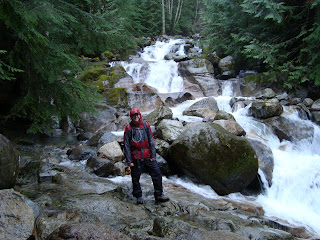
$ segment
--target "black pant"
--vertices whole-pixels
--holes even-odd
[[[139,180],[142,173],[144,169],[149,173],[152,179],[154,188],[154,196],[158,196],[162,195],[163,190],[162,185],[162,175],[159,167],[157,161],[152,161],[148,158],[141,161],[140,159],[139,161],[135,160],[133,161],[134,165],[131,169],[131,173],[133,189],[133,196],[137,198],[142,196],[142,192]]]

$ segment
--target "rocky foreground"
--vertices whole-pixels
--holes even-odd
[[[92,173],[80,162],[71,162],[67,160],[66,149],[60,149],[49,146],[34,145],[21,147],[20,151],[30,158],[40,156],[42,162],[39,172],[39,183],[31,183],[32,176],[28,176],[30,183],[10,189],[0,190],[0,239],[45,239],[50,240],[73,239],[189,239],[297,239],[308,239],[312,237],[304,228],[292,226],[269,219],[263,216],[263,210],[258,206],[243,202],[237,202],[224,197],[206,198],[185,188],[164,177],[164,189],[171,201],[164,203],[156,204],[153,197],[153,191],[150,176],[144,175],[142,182],[145,200],[145,205],[137,205],[131,194],[131,176],[120,176],[113,178],[107,178],[99,177]]]

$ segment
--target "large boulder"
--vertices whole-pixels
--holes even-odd
[[[188,111],[202,108],[206,108],[215,111],[213,112],[218,112],[219,110],[217,102],[214,97],[208,97],[196,102],[193,104],[187,109]]]
[[[103,154],[109,159],[115,162],[121,161],[124,159],[124,155],[121,148],[120,144],[116,141],[112,141],[114,142],[110,142],[102,146],[99,150],[99,152]]]
[[[168,161],[188,176],[212,187],[218,194],[223,195],[243,190],[256,176],[258,169],[258,159],[254,150],[246,139],[232,135],[225,130],[219,125],[211,123],[198,123],[182,132],[169,148],[168,157]]]
[[[274,99],[272,100],[260,102],[253,102],[252,105],[249,110],[250,113],[253,117],[261,119],[265,119],[277,116],[280,116],[283,112],[283,108],[279,101]]]
[[[146,116],[145,115],[144,120],[148,121],[150,124],[151,125],[157,126],[163,119],[172,119],[173,113],[171,109],[165,106],[161,106],[159,107],[150,113]]]
[[[263,122],[272,129],[274,134],[278,137],[280,141],[286,140],[289,141],[299,141],[303,139],[313,139],[314,133],[314,127],[311,122],[301,121],[296,121],[281,116],[279,117],[275,117],[267,119],[266,118]]]
[[[0,134],[0,189],[4,189],[11,188],[15,185],[16,181],[16,178],[18,174],[19,163],[19,159],[18,154],[11,142],[7,138]]]
[[[165,140],[167,142],[172,142],[180,135],[183,130],[183,125],[180,121],[174,120],[163,119],[160,123],[157,128],[157,136],[161,139]]]
[[[128,92],[128,106],[131,108],[136,107],[134,108],[139,108],[141,112],[149,111],[153,109],[161,106],[164,104],[159,96],[155,93],[151,93],[139,91],[134,91],[136,92]]]
[[[112,142],[117,140],[118,138],[117,136],[110,132],[99,132],[93,136],[88,140],[87,145],[100,148],[102,146],[107,143]]]
[[[215,120],[214,123],[219,125],[223,127],[226,130],[234,135],[239,136],[245,136],[246,134],[245,130],[235,121],[231,120],[227,120],[222,119],[218,120]]]
[[[101,131],[111,131],[116,130],[116,127],[114,122],[116,119],[116,109],[106,105],[102,104],[96,106],[98,113],[99,114],[89,114],[85,113],[81,114],[82,121],[80,123],[80,127],[86,132],[90,132],[95,133]]]
[[[23,195],[11,189],[6,189],[4,190],[0,190],[0,239],[11,239],[18,240],[33,239],[35,238],[30,238],[34,230],[34,225],[35,217],[32,209],[25,201]]]

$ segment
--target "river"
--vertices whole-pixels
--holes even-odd
[[[285,107],[283,116],[299,125],[308,124],[312,124],[314,128],[314,132],[309,134],[311,136],[302,140],[284,141],[280,142],[268,127],[247,114],[248,108],[243,108],[232,113],[229,101],[234,95],[231,82],[226,79],[222,85],[222,92],[221,96],[216,96],[219,108],[232,114],[247,133],[246,138],[262,139],[271,148],[274,159],[273,179],[271,187],[264,183],[265,191],[257,196],[244,196],[238,193],[230,194],[228,197],[238,201],[250,201],[263,207],[266,216],[298,226],[304,226],[310,231],[320,236],[320,131],[319,127],[308,120],[302,120],[296,113]],[[121,62],[129,75],[131,75],[136,83],[145,83],[155,88],[161,93],[184,92],[183,80],[178,73],[178,63],[172,60],[164,60],[165,55],[174,51],[178,54],[184,54],[183,50],[184,40],[180,39],[163,42],[157,41],[154,45],[146,47],[140,54],[140,60],[135,59],[128,62]],[[217,194],[208,186],[201,186],[194,184],[190,181],[177,178],[168,179],[177,183],[208,198],[218,198]],[[181,113],[189,106],[200,99],[187,101],[175,107],[171,108],[175,117],[188,122],[193,121],[201,121],[201,118],[184,116]],[[262,180],[264,179],[262,171],[258,171]]]

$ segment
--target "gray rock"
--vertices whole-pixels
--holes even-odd
[[[216,112],[210,109],[204,108],[198,108],[200,109],[187,110],[183,111],[183,115],[191,116],[195,116],[203,118],[214,118],[216,116]]]
[[[157,126],[163,119],[172,119],[173,114],[171,109],[165,106],[161,106],[159,107],[150,113],[146,116],[145,115],[144,120],[148,121],[150,124],[151,125]]]
[[[113,173],[114,165],[114,163],[108,159],[104,158],[94,157],[90,157],[87,162],[86,165],[87,167],[91,168],[96,175],[100,177],[107,177]]]
[[[257,102],[253,102],[252,105],[249,110],[250,114],[251,115],[256,118],[263,119],[272,118],[270,117],[280,116],[283,112],[283,108],[281,104],[277,101],[273,101],[269,100],[271,101]]]
[[[223,72],[233,70],[235,70],[235,62],[232,56],[228,56],[226,57],[225,57],[220,60],[218,65],[219,67],[222,71]]]
[[[221,126],[230,133],[237,136],[245,136],[246,134],[245,130],[234,120],[227,120],[222,119],[218,120],[215,120],[212,122]]]
[[[242,190],[255,178],[258,170],[258,160],[254,150],[246,139],[235,136],[229,133],[220,126],[216,124],[204,123],[199,123],[188,128],[183,132],[179,136],[170,146],[167,160],[177,166],[184,174],[205,184],[209,184],[217,193],[223,195]]]
[[[157,136],[161,139],[165,140],[167,142],[172,142],[180,135],[183,130],[183,125],[180,121],[174,120],[163,119],[159,124],[157,127]]]
[[[81,114],[82,121],[80,123],[80,127],[86,132],[90,132],[94,133],[102,131],[109,131],[116,130],[115,122],[116,118],[116,110],[113,108],[109,106],[105,105],[96,106],[98,113],[96,114]]]
[[[102,146],[107,143],[112,142],[118,139],[118,137],[110,132],[100,132],[96,134],[88,140],[87,145],[100,148]]]
[[[314,135],[314,128],[312,124],[311,123],[303,122],[303,124],[296,121],[292,121],[289,119],[281,116],[279,117],[275,117],[264,120],[263,122],[267,125],[271,127],[274,133],[278,137],[280,141],[286,140],[291,141],[299,141],[303,139],[312,139]]]
[[[193,110],[201,108],[205,108],[215,111],[213,112],[218,112],[219,110],[217,103],[217,102],[214,97],[208,97],[196,102],[197,103],[192,104],[187,110]]]
[[[16,150],[12,144],[9,139],[8,139],[4,136],[0,134],[0,185],[0,189],[4,189],[11,188],[15,185],[19,167],[19,159],[18,154]]]
[[[118,231],[114,228],[107,224],[95,223],[75,223],[71,224],[65,224],[61,226],[51,234],[48,236],[47,240],[63,240],[63,239],[67,240],[71,239],[86,240],[88,239],[93,240],[130,240],[131,238]]]
[[[267,181],[270,187],[272,183],[273,170],[274,166],[274,161],[273,154],[270,148],[265,144],[260,141],[251,139],[248,139],[250,143],[254,149],[258,157],[259,163],[259,168],[261,169],[265,176]]]
[[[214,120],[228,120],[235,121],[235,119],[233,115],[222,110],[221,110],[217,112],[215,117]]]
[[[307,107],[311,107],[314,101],[310,98],[305,98],[302,103]]]
[[[32,208],[28,206],[24,200],[24,197],[18,192],[11,189],[7,189],[5,190],[0,190],[0,222],[1,220],[0,229],[0,239],[8,239],[23,240],[28,239],[31,237],[34,230],[34,225],[35,217]]]

